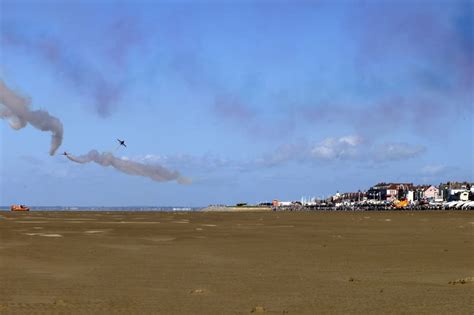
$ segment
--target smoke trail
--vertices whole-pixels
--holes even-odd
[[[53,155],[62,143],[63,133],[63,125],[59,119],[50,115],[47,111],[39,110],[31,111],[29,108],[30,100],[22,97],[18,95],[7,87],[4,82],[0,79],[0,118],[8,119],[11,127],[17,130],[25,127],[29,123],[34,127],[42,131],[52,131],[52,137],[49,155]]]
[[[124,173],[131,175],[147,177],[155,181],[170,181],[175,180],[181,184],[190,184],[191,180],[182,176],[176,171],[171,171],[159,165],[150,165],[128,160],[124,160],[116,157],[111,153],[108,152],[104,153],[100,153],[96,150],[92,150],[86,155],[76,157],[69,154],[67,155],[68,159],[74,162],[83,164],[91,162],[94,162],[102,166],[110,166]]]
[[[50,155],[54,155],[56,151],[62,143],[63,133],[63,125],[59,119],[50,115],[47,111],[39,110],[31,111],[29,108],[30,100],[19,95],[7,87],[4,82],[0,79],[0,118],[7,119],[12,128],[18,130],[23,128],[28,124],[42,131],[48,131],[52,132]],[[95,150],[91,150],[87,155],[76,157],[67,154],[68,159],[81,164],[93,162],[103,166],[110,166],[124,173],[131,175],[147,177],[155,181],[170,181],[175,180],[181,184],[190,184],[191,180],[182,176],[176,171],[171,171],[159,165],[150,165],[118,158],[111,153],[104,153],[100,154]]]

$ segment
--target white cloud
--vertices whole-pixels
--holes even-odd
[[[311,158],[330,160],[339,159],[357,159],[361,154],[361,146],[363,143],[363,139],[360,137],[355,135],[351,135],[338,138],[330,137],[323,140],[319,143],[313,146],[310,151]]]
[[[377,163],[403,160],[417,157],[426,151],[425,146],[402,143],[392,143],[374,144],[357,135],[348,135],[340,137],[328,137],[315,144],[286,145],[265,156],[266,161],[271,161],[273,165],[293,160],[300,161],[339,161],[343,160],[364,162],[377,162]]]
[[[306,163],[312,162],[353,161],[360,163],[378,163],[409,159],[421,154],[426,150],[423,146],[400,143],[387,143],[375,145],[356,135],[347,135],[339,137],[329,137],[315,143],[304,142],[283,144],[274,150],[253,159],[238,160],[228,159],[209,154],[197,156],[187,154],[167,155],[161,155],[149,154],[141,156],[130,157],[130,159],[143,163],[153,164],[157,163],[171,169],[185,170],[196,178],[214,176],[219,172],[225,171],[230,173],[252,171],[264,168],[275,167],[291,162]]]
[[[345,143],[352,146],[356,146],[362,143],[363,143],[363,141],[362,137],[356,135],[352,135],[348,136],[345,136],[340,138],[338,142]]]

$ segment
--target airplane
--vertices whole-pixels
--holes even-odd
[[[125,143],[125,140],[123,140],[117,139],[117,140],[121,146],[127,147]]]

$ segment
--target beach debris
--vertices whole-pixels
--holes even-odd
[[[360,280],[353,277],[351,277],[347,280],[350,282],[359,282]]]
[[[459,279],[452,281],[450,281],[447,283],[453,285],[460,284],[474,283],[474,277],[467,277]]]
[[[207,291],[204,289],[199,288],[197,289],[192,290],[191,289],[190,294],[195,295],[200,295],[205,293]]]
[[[30,110],[30,99],[20,96],[8,87],[6,85],[1,79],[0,82],[0,118],[6,119],[9,121],[10,127],[16,130],[22,129],[28,124],[42,131],[50,131],[52,134],[51,145],[49,153],[50,155],[54,155],[56,151],[62,143],[63,135],[63,125],[59,119],[50,115],[47,111],[41,110]]]
[[[252,308],[251,313],[263,313],[267,310],[262,306],[256,306]]]

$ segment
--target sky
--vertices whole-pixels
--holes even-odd
[[[326,197],[337,192],[364,190],[379,182],[412,182],[416,184],[437,184],[451,180],[474,181],[474,2],[457,0],[387,1],[82,1],[1,0],[0,7],[0,80],[33,115],[26,116],[23,129],[10,128],[20,122],[0,105],[0,204],[104,206],[160,205],[205,206],[211,204],[281,200],[298,200],[302,197]],[[62,143],[51,157],[51,130],[41,131],[33,117],[43,118],[46,111],[53,122],[62,124]],[[91,150],[98,150],[96,157],[116,159],[110,164],[84,161]],[[156,168],[168,175],[157,179],[139,175]],[[77,163],[60,154],[64,151],[76,156]],[[126,140],[127,148],[118,146],[117,138]]]

